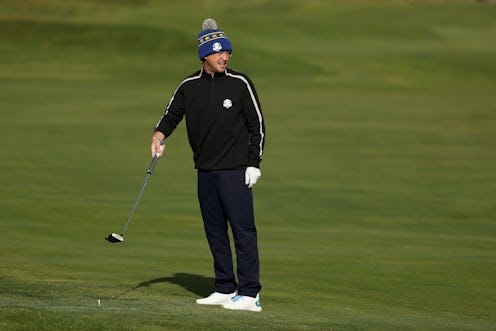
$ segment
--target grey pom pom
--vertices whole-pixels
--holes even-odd
[[[207,18],[202,24],[202,30],[214,30],[218,28],[217,25],[216,21],[210,18]]]

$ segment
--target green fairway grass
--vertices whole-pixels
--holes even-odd
[[[4,0],[0,7],[0,330],[496,330],[496,6],[487,1],[192,1],[120,1]],[[232,67],[249,75],[256,85],[266,122],[267,136],[261,178],[254,189],[261,264],[261,313],[239,312],[196,305],[195,300],[213,291],[213,268],[196,197],[196,176],[183,122],[169,139],[165,156],[160,158],[122,243],[111,245],[103,239],[111,232],[120,233],[143,182],[151,158],[149,147],[152,131],[180,80],[200,68],[195,41],[203,19],[213,16],[233,41]]]

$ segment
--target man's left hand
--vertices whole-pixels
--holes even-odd
[[[245,184],[249,186],[247,187],[250,188],[254,185],[255,185],[258,180],[261,176],[261,172],[259,168],[253,167],[247,167],[245,173]]]

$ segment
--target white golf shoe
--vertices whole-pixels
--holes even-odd
[[[223,304],[222,306],[227,309],[234,310],[246,310],[256,312],[261,312],[262,308],[260,304],[260,299],[258,293],[255,298],[247,296],[239,295],[234,296],[228,302]]]
[[[207,297],[195,300],[197,304],[208,305],[222,305],[229,302],[232,297],[236,296],[237,292],[236,291],[234,292],[229,294],[225,294],[217,292],[212,293],[212,294]]]

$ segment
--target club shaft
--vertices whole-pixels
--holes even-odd
[[[121,236],[123,236],[124,235],[131,220],[133,216],[139,202],[143,193],[151,173],[148,173],[143,184],[133,207],[122,231]]]
[[[128,218],[124,226],[122,231],[121,236],[125,236],[124,235],[131,220],[137,207],[145,188],[150,177],[152,173],[159,156],[157,153],[153,158],[149,167],[147,171],[147,174],[143,184],[140,190],[137,198],[132,209]]]

